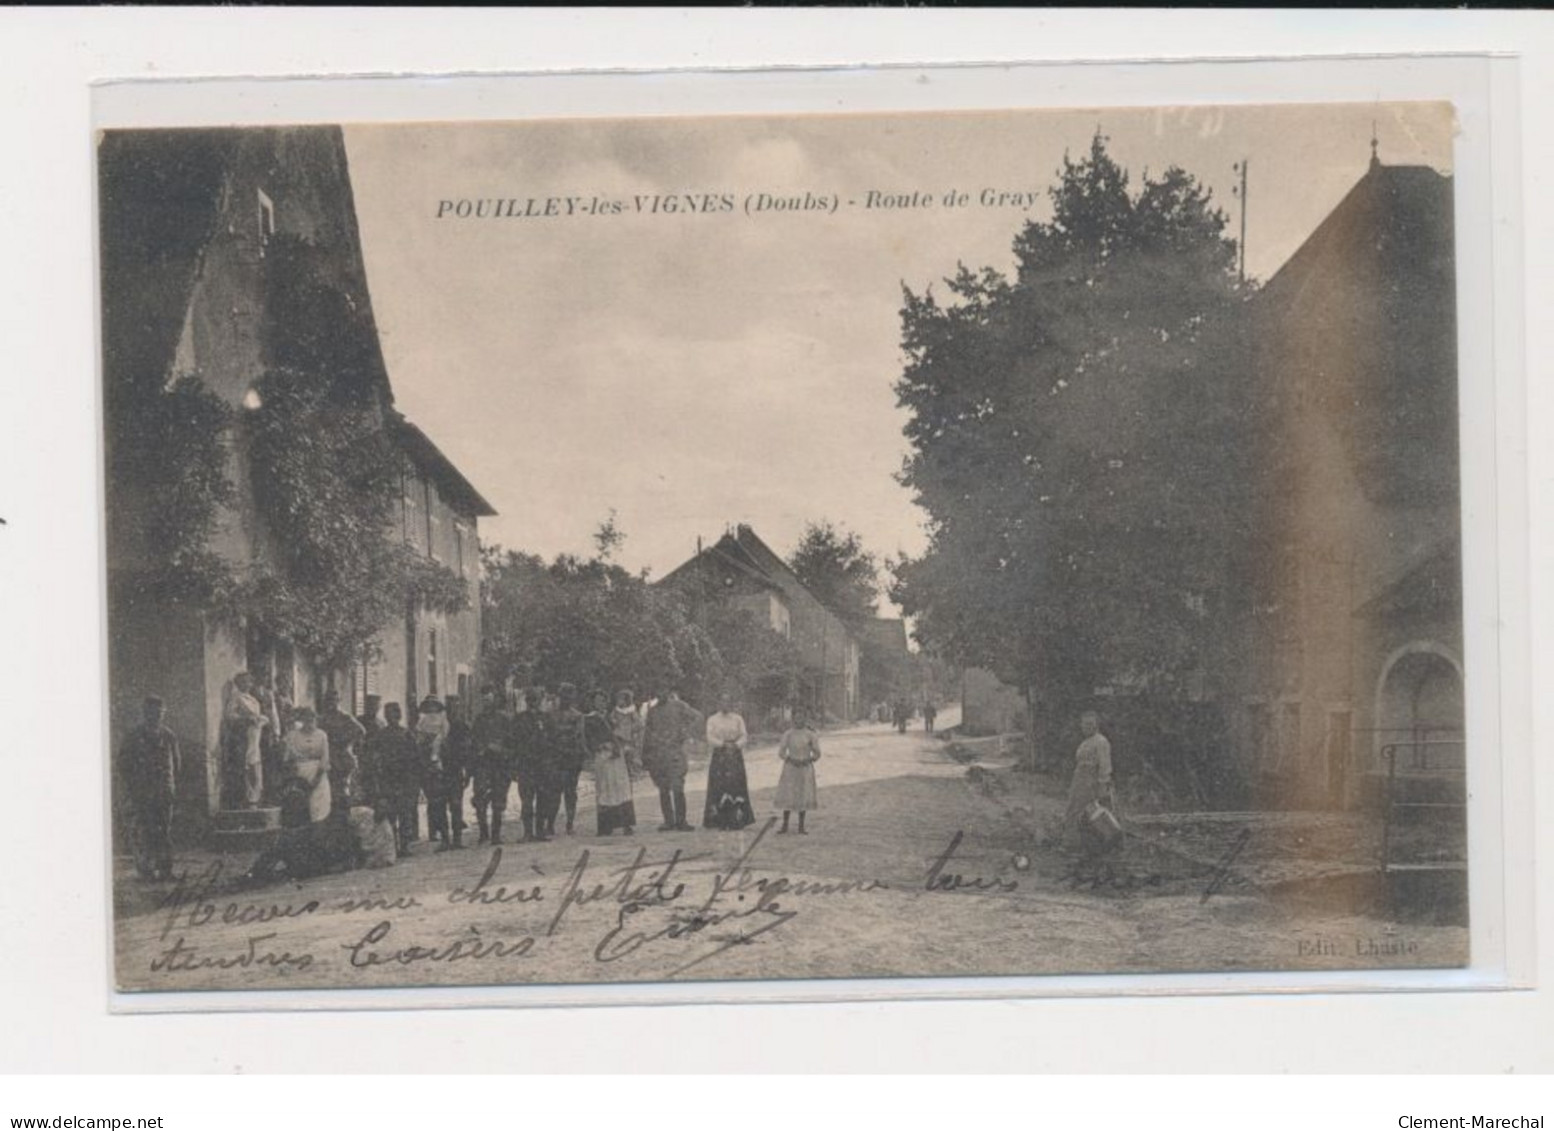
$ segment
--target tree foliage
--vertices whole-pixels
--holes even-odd
[[[857,533],[826,521],[807,523],[799,543],[787,561],[806,589],[843,620],[854,626],[877,616],[880,583],[878,562],[873,554],[866,551]]]
[[[567,681],[581,688],[632,689],[643,697],[673,685],[699,706],[709,710],[721,692],[729,688],[751,708],[761,709],[792,701],[800,667],[794,646],[753,616],[716,599],[703,602],[688,588],[657,586],[609,561],[603,554],[623,537],[612,519],[604,525],[615,537],[590,560],[563,554],[548,562],[538,556],[493,546],[484,549],[482,658],[489,678],[554,687]]]
[[[1084,158],[1065,161],[1051,192],[1052,218],[1029,223],[1014,240],[1015,273],[961,267],[946,282],[949,300],[905,289],[902,312],[904,372],[896,387],[912,449],[901,477],[930,515],[930,547],[923,557],[896,565],[891,595],[916,622],[917,637],[957,663],[983,666],[1054,704],[1090,695],[1102,683],[1157,690],[1176,687],[1203,661],[1205,607],[1237,523],[1246,386],[1233,324],[1239,293],[1224,217],[1193,177],[1174,167],[1134,192],[1098,133]]]
[[[115,560],[138,560],[144,564],[135,576],[139,588],[163,598],[204,600],[229,581],[230,571],[225,561],[210,548],[224,509],[235,501],[236,489],[229,474],[230,442],[235,422],[234,411],[197,376],[185,374],[163,390],[143,383],[114,397],[109,416],[109,526]],[[124,496],[127,491],[140,495],[135,502]]]

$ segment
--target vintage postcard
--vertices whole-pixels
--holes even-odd
[[[1418,102],[105,130],[97,136],[111,743],[114,970],[124,992],[1464,967],[1469,957],[1466,739],[1452,105]]]

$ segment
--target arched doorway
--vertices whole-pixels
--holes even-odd
[[[1396,749],[1398,771],[1443,771],[1463,768],[1464,717],[1463,686],[1460,664],[1452,654],[1441,645],[1426,642],[1407,645],[1393,654],[1384,666],[1378,688],[1376,716],[1378,770],[1386,770],[1385,750],[1389,745]]]

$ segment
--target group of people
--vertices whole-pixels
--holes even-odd
[[[931,698],[925,699],[919,708],[915,708],[910,700],[903,696],[899,696],[887,703],[883,702],[876,705],[873,712],[875,722],[890,722],[901,733],[905,733],[914,714],[920,713],[927,733],[932,734],[938,711],[935,703]]]
[[[586,770],[594,776],[597,835],[634,835],[638,821],[634,793],[644,774],[657,791],[663,831],[691,831],[685,786],[692,754],[704,741],[711,750],[702,828],[736,830],[755,823],[744,759],[749,733],[729,694],[707,718],[667,687],[642,705],[629,689],[580,693],[573,684],[526,688],[511,696],[489,687],[472,713],[455,696],[423,698],[408,726],[401,705],[368,694],[361,716],[347,714],[333,690],[322,695],[319,709],[289,706],[243,671],[225,688],[220,746],[224,757],[223,804],[232,808],[280,807],[282,833],[248,871],[252,881],[283,872],[296,877],[363,860],[358,820],[389,828],[395,856],[410,855],[423,836],[421,812],[424,802],[426,837],[442,851],[465,847],[465,797],[473,806],[480,844],[502,844],[509,800],[516,785],[523,841],[544,841],[577,831],[579,781]],[[121,753],[134,820],[137,865],[147,878],[167,878],[172,870],[170,829],[179,758],[176,738],[164,724],[161,699],[147,699],[142,725],[131,733]],[[778,747],[783,766],[776,797],[786,834],[793,811],[804,834],[806,813],[818,805],[814,768],[821,744],[800,710]]]

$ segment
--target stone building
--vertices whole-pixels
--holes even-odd
[[[792,569],[747,525],[741,524],[667,575],[661,583],[672,586],[695,578],[705,592],[718,592],[720,599],[752,612],[775,631],[793,641],[803,665],[800,701],[839,720],[850,721],[860,716],[859,641],[846,624],[806,589]]]
[[[248,669],[300,704],[314,704],[327,687],[359,705],[366,692],[411,704],[424,694],[464,690],[474,678],[479,648],[479,519],[495,512],[429,438],[396,410],[372,311],[343,137],[335,126],[274,129],[111,131],[98,138],[105,420],[110,714],[113,744],[138,720],[142,696],[160,694],[185,753],[179,822],[185,837],[201,831],[220,804],[221,759],[217,756],[223,688],[236,672]],[[147,437],[124,427],[127,411],[172,394],[181,379],[192,377],[230,409],[235,421],[227,445],[227,474],[235,494],[221,509],[207,548],[239,577],[255,568],[272,568],[286,554],[257,503],[247,421],[263,407],[257,383],[313,339],[324,339],[349,372],[329,375],[372,430],[392,445],[403,485],[394,529],[383,532],[457,578],[469,595],[463,612],[435,612],[411,602],[379,629],[376,646],[353,663],[322,671],[292,640],[213,616],[210,602],[145,584],[157,556],[158,519],[170,504],[127,468],[157,455],[133,452]]]
[[[1463,764],[1462,604],[1452,180],[1428,168],[1387,166],[1374,159],[1362,179],[1248,305],[1257,378],[1267,395],[1271,427],[1260,463],[1250,574],[1241,600],[1228,611],[1233,667],[1221,676],[1231,744],[1261,803],[1273,805],[1350,805],[1374,794],[1392,756],[1401,772],[1420,777],[1461,775]]]

